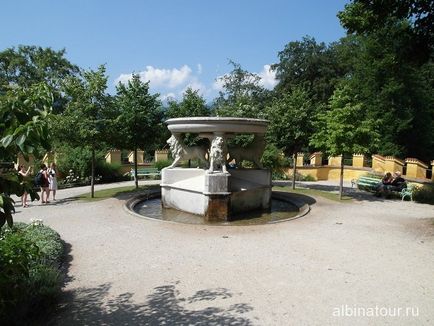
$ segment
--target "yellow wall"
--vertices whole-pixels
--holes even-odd
[[[409,177],[414,178],[418,178],[422,179],[426,177],[426,168],[428,167],[424,167],[417,163],[413,162],[407,162],[406,176]]]
[[[156,150],[154,156],[155,154],[155,162],[167,160],[168,158],[168,151],[166,150],[158,150],[160,151]]]
[[[105,157],[107,163],[121,163],[121,151],[119,150],[112,150],[108,152]]]
[[[357,154],[353,155],[353,167],[357,167],[362,168],[364,167],[364,162],[365,158],[364,155],[360,155]]]
[[[385,160],[385,172],[390,172],[392,173],[398,171],[399,171],[402,175],[403,171],[404,162],[393,157],[386,157]]]
[[[337,156],[335,157],[329,157],[328,164],[328,165],[333,166],[341,166],[342,156]]]
[[[301,167],[297,168],[297,172],[305,176],[309,175],[314,177],[317,180],[340,180],[340,167],[326,166],[321,167]],[[350,167],[344,167],[344,180],[350,181],[350,180],[359,178],[359,177],[370,173],[369,169],[357,169]],[[289,175],[292,174],[292,169],[288,169],[285,174]]]

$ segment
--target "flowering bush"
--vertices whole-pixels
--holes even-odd
[[[12,228],[4,227],[0,229],[0,319],[5,325],[22,324],[27,324],[27,320],[39,311],[45,310],[51,306],[60,292],[61,284],[61,274],[59,269],[63,251],[63,247],[60,237],[54,230],[42,225],[42,220],[36,219],[29,225],[18,223]]]

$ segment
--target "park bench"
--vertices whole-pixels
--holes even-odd
[[[381,181],[381,179],[366,176],[362,176],[358,178],[360,179],[355,179],[351,180],[352,188],[356,184],[358,189],[367,191],[372,192],[376,192],[378,187],[378,185]]]
[[[402,200],[404,200],[404,198],[408,196],[412,202],[413,200],[413,192],[415,187],[413,185],[409,184],[406,187],[401,190],[400,195]]]
[[[379,183],[381,182],[381,179],[364,176],[351,180],[352,187],[357,184],[358,189],[367,191],[377,193]],[[387,194],[392,194],[399,195],[403,201],[408,196],[412,202],[413,200],[413,194],[414,186],[404,183],[401,189],[397,190],[391,190],[387,191]]]
[[[138,177],[142,176],[146,177],[147,176],[159,176],[160,174],[160,170],[159,172],[158,168],[138,168],[137,171],[137,175]],[[131,169],[130,174],[132,180],[134,180],[135,172],[134,174],[134,169]]]

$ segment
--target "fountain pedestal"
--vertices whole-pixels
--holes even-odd
[[[264,135],[267,124],[267,120],[235,118],[216,118],[183,118],[171,119],[166,122],[173,136],[168,140],[174,159],[173,165],[162,170],[162,204],[164,208],[173,208],[183,211],[204,216],[207,221],[231,221],[237,213],[253,210],[270,208],[271,200],[271,172],[260,165],[260,158],[265,147]],[[226,141],[237,133],[254,134],[254,141],[249,148],[228,148]],[[181,135],[190,132],[198,133],[200,137],[209,139],[211,148],[188,147],[183,143]],[[207,152],[209,157],[209,169],[176,168],[180,161],[196,157],[204,161]],[[258,168],[252,169],[227,169],[227,160],[228,156],[240,165],[242,160],[250,160]]]
[[[270,171],[261,169],[229,170],[225,173],[220,172],[214,173],[208,173],[208,171],[201,169],[171,168],[171,169],[166,168],[162,170],[162,180],[161,184],[162,194],[162,204],[164,208],[174,208],[183,211],[204,216],[204,219],[208,221],[231,221],[235,215],[242,212],[260,209],[267,209],[270,207],[271,195],[271,175]]]

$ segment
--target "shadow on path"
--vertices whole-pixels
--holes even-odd
[[[207,305],[215,300],[226,300],[234,295],[228,290],[223,288],[209,289],[198,291],[192,296],[184,298],[180,296],[174,285],[165,285],[154,288],[154,292],[147,297],[147,301],[143,303],[138,303],[132,300],[133,293],[128,292],[113,297],[109,295],[111,284],[105,283],[93,288],[81,288],[66,293],[57,315],[51,321],[48,325],[253,325],[250,320],[240,315],[254,309],[246,303],[234,304],[226,308],[208,306],[200,310],[189,310],[186,305],[198,302],[202,302]]]

